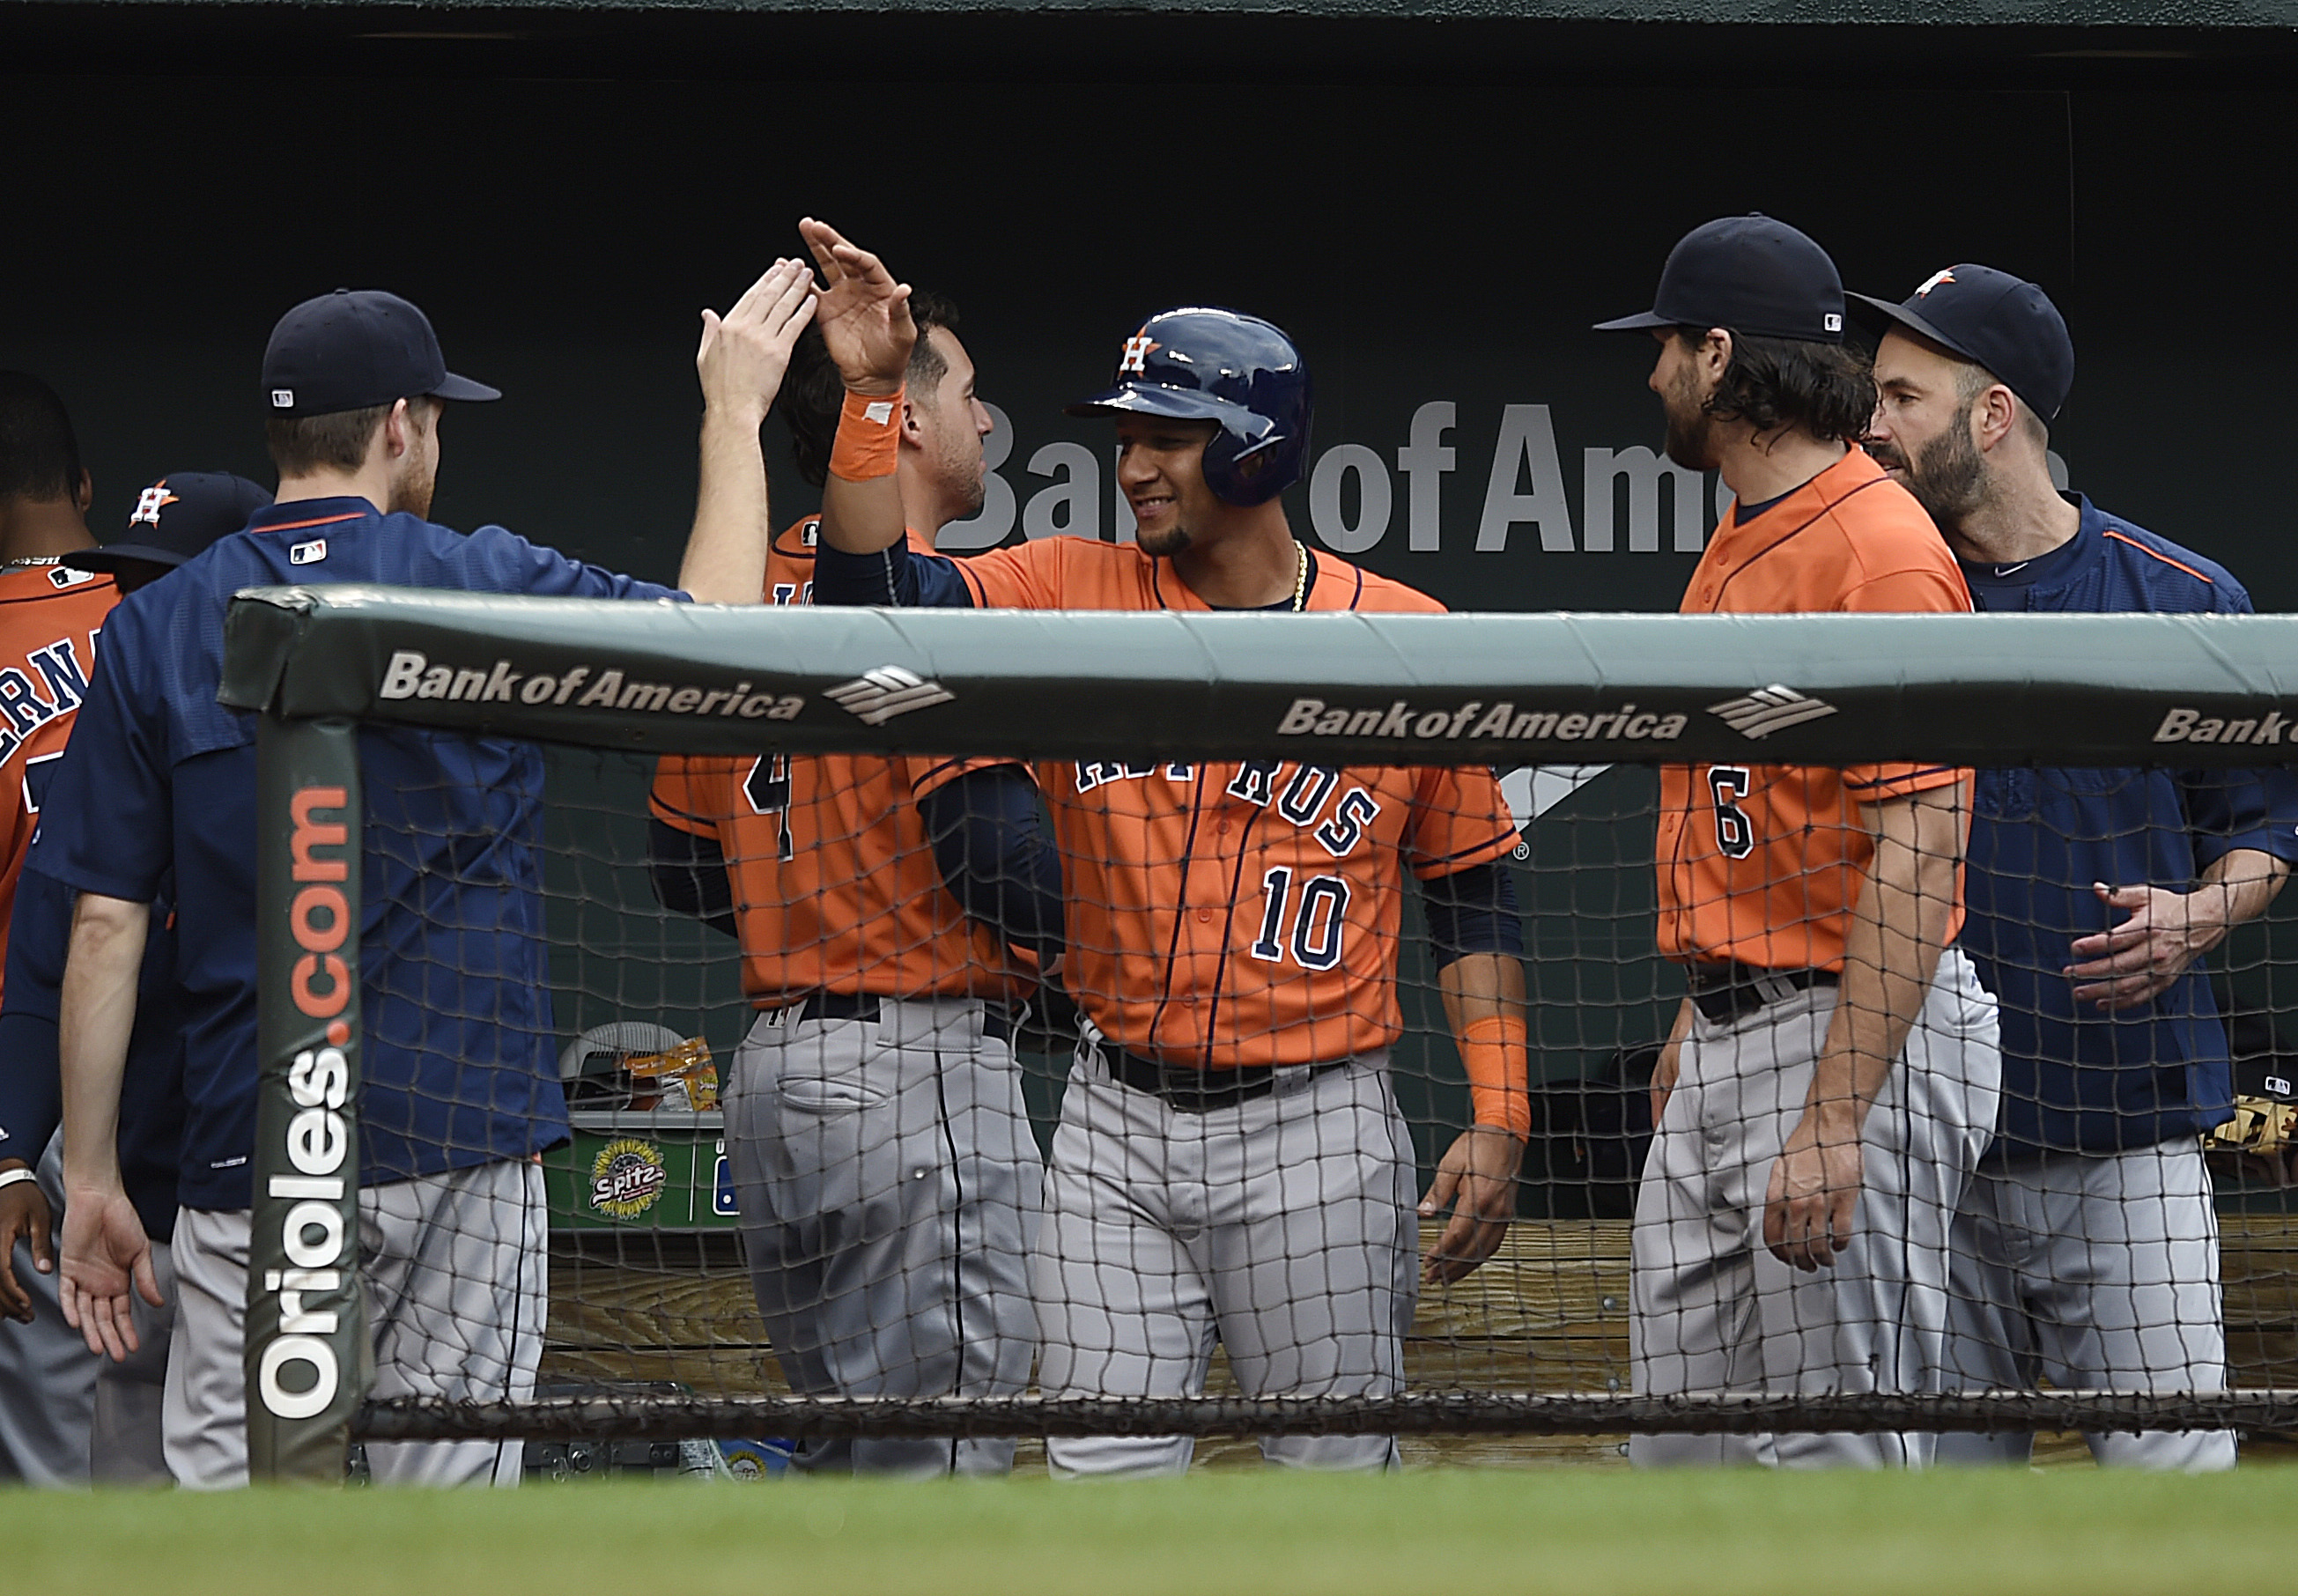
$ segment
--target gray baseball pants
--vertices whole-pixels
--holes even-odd
[[[91,1477],[96,1484],[128,1486],[164,1485],[172,1483],[164,1449],[163,1396],[178,1295],[171,1244],[152,1243],[152,1266],[164,1304],[157,1309],[131,1293],[132,1321],[139,1341],[138,1349],[120,1363],[101,1358],[95,1386],[89,1456]]]
[[[531,1161],[504,1161],[364,1188],[360,1195],[360,1250],[369,1333],[376,1352],[375,1397],[416,1396],[474,1401],[531,1398],[541,1352],[547,1303],[547,1208],[541,1169]],[[249,1481],[244,1355],[250,1211],[182,1209],[174,1238],[178,1302],[162,1402],[167,1462],[179,1484],[194,1489],[231,1488]],[[516,1441],[369,1443],[371,1476],[379,1484],[517,1485],[524,1451]]]
[[[1046,1397],[1200,1397],[1215,1344],[1222,1345],[1244,1396],[1387,1397],[1403,1389],[1402,1346],[1416,1302],[1418,1242],[1412,1148],[1388,1078],[1386,1049],[1326,1069],[1281,1071],[1272,1093],[1196,1113],[1114,1080],[1089,1030],[1070,1073],[1049,1167],[1046,1235],[1035,1265],[1044,1347],[1039,1385]],[[1056,1476],[1181,1474],[1194,1454],[1191,1437],[1048,1438],[1049,1466]],[[1261,1452],[1272,1463],[1313,1468],[1378,1469],[1398,1461],[1392,1435],[1265,1437]]]
[[[794,1007],[762,1013],[736,1054],[724,1100],[729,1153],[756,1298],[774,1352],[793,1391],[808,1395],[1016,1396],[1027,1390],[1037,1338],[1027,1267],[1042,1203],[1043,1173],[1010,1043],[988,1034],[980,999],[882,999],[878,1018],[804,1019]],[[837,1439],[806,1443],[794,1461],[806,1470],[917,1476],[1004,1474],[1012,1468],[1013,1440]]]
[[[1947,1331],[1949,1224],[1995,1125],[2000,1071],[1996,1005],[1958,949],[1943,955],[1920,1015],[1863,1129],[1864,1178],[1852,1239],[1830,1269],[1803,1273],[1773,1257],[1762,1242],[1763,1211],[1773,1166],[1804,1106],[1839,994],[1834,987],[1779,988],[1773,1000],[1722,1026],[1699,1017],[1682,1050],[1679,1077],[1646,1162],[1632,1231],[1631,1353],[1636,1392],[1648,1395],[1702,1392],[1918,1393],[1937,1389]],[[1747,1462],[1790,1467],[1926,1466],[1934,1439],[1922,1433],[1633,1436],[1629,1455],[1638,1466]]]
[[[102,1360],[90,1353],[82,1336],[65,1322],[58,1295],[59,1274],[40,1274],[34,1267],[29,1243],[18,1243],[12,1260],[15,1277],[33,1298],[35,1318],[31,1324],[0,1321],[0,1480],[50,1487],[84,1486],[89,1480],[90,1436],[95,1386]],[[53,1244],[60,1253],[62,1214],[60,1132],[37,1162],[37,1180],[54,1215]]]
[[[2058,1388],[2219,1392],[2227,1378],[2218,1228],[2210,1176],[2199,1141],[2184,1137],[2152,1147],[2104,1155],[2050,1154],[1982,1172],[1970,1184],[1955,1221],[1947,1357],[1948,1385],[1977,1390],[2034,1388],[2043,1377]],[[2236,1438],[2231,1431],[2086,1435],[2093,1455],[2101,1465],[2191,1472],[2227,1469],[2236,1465]],[[2033,1436],[2023,1434],[1948,1434],[1938,1438],[1938,1460],[1957,1464],[2026,1463]]]
[[[36,1302],[33,1325],[0,1324],[0,1480],[54,1486],[97,1484],[131,1485],[169,1484],[161,1441],[160,1393],[166,1370],[176,1293],[170,1246],[155,1241],[152,1248],[153,1272],[166,1304],[155,1309],[131,1292],[130,1305],[140,1347],[120,1363],[88,1352],[83,1336],[65,1324],[58,1297],[58,1276],[33,1269],[29,1246],[20,1244],[15,1257],[16,1278],[29,1286]],[[55,1239],[62,1234],[61,1132],[39,1163],[41,1186],[50,1203]]]

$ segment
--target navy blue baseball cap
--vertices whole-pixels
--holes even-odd
[[[1756,213],[1711,221],[1687,235],[1670,251],[1650,311],[1598,324],[1596,331],[1642,331],[1677,327],[1721,327],[1743,335],[1839,343],[1845,332],[1845,298],[1839,274],[1823,248],[1806,235],[1783,222]]]
[[[134,563],[175,567],[201,552],[218,539],[243,530],[258,510],[272,505],[274,496],[257,484],[230,474],[173,473],[141,491],[124,533],[102,546],[61,555],[59,564],[72,569],[112,574]]]
[[[2056,418],[2071,387],[2075,352],[2063,318],[2041,287],[2001,270],[1972,263],[1960,263],[1930,276],[1908,299],[1897,304],[1863,294],[1851,295],[1891,324],[1903,327],[1991,373],[2046,421]]]
[[[500,398],[499,390],[448,371],[433,326],[419,309],[397,295],[380,291],[341,289],[295,306],[275,326],[265,352],[261,375],[268,415],[305,417],[360,409],[422,395],[458,401],[492,401]]]

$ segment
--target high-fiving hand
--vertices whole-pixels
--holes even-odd
[[[798,228],[821,271],[823,284],[817,290],[816,318],[828,350],[850,392],[874,396],[889,395],[902,389],[916,335],[908,307],[911,286],[897,282],[876,256],[856,247],[826,223],[809,218],[801,219]]]
[[[756,424],[763,419],[779,392],[797,338],[814,314],[816,302],[805,263],[795,260],[778,260],[740,298],[723,317],[705,309],[696,368],[709,409]]]

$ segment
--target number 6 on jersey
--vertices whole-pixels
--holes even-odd
[[[1708,767],[1707,780],[1714,804],[1717,848],[1722,854],[1733,860],[1747,858],[1756,846],[1752,819],[1735,801],[1748,796],[1752,787],[1751,773],[1745,766],[1718,765]]]

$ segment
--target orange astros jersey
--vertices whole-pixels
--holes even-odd
[[[4,976],[4,952],[18,879],[36,831],[43,792],[67,741],[76,710],[84,697],[103,617],[120,598],[113,580],[48,564],[15,566],[0,571],[0,976]]]
[[[655,817],[691,834],[716,837],[730,872],[746,992],[758,1006],[773,1006],[817,990],[896,996],[1020,996],[1035,985],[1026,959],[966,917],[943,882],[912,793],[913,761],[895,757],[765,756],[751,757],[666,757],[659,761],[650,804]],[[810,603],[817,517],[806,517],[776,538],[767,565],[766,598],[774,604]],[[912,534],[912,548],[930,554],[930,547]]]
[[[1395,988],[1403,874],[1437,878],[1503,856],[1517,839],[1490,768],[1330,767],[1277,761],[1213,764],[1131,762],[1118,758],[1038,767],[1063,862],[1068,908],[1064,981],[1082,1009],[1117,1046],[1170,1064],[1213,1068],[1331,1062],[1389,1045],[1402,1030]],[[1170,565],[1131,546],[1058,536],[954,562],[981,608],[1208,610]],[[1307,609],[1441,613],[1442,606],[1416,591],[1324,555],[1316,558]],[[924,768],[917,784],[927,791],[948,772]]]
[[[1717,764],[1662,767],[1657,843],[1660,952],[1680,961],[1733,961],[1769,969],[1841,969],[1851,909],[1873,860],[1873,842],[1858,806],[1969,781],[1971,773],[1950,766],[1892,764],[1847,768]],[[1965,612],[1972,607],[1960,568],[1923,509],[1864,451],[1854,446],[1844,459],[1743,525],[1735,503],[1710,541],[1680,605],[1682,613]],[[1963,909],[1959,888],[1947,939],[1961,925]]]

